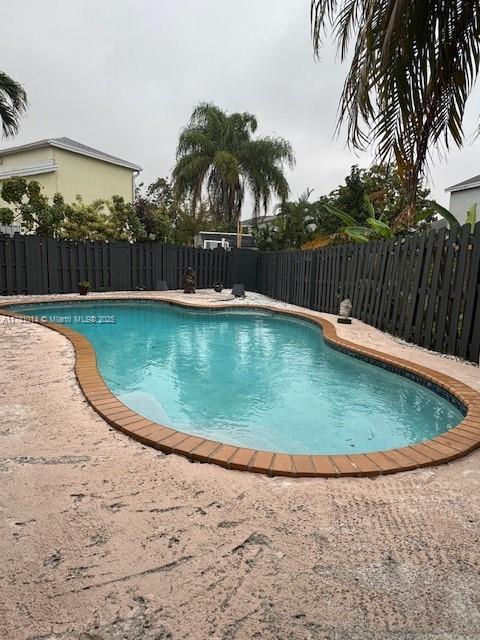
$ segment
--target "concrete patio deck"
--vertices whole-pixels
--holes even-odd
[[[145,447],[109,427],[87,404],[75,380],[73,350],[66,338],[40,326],[0,319],[0,383],[3,394],[0,409],[0,637],[13,640],[219,639],[422,639],[478,638],[480,625],[480,451],[447,465],[376,478],[294,479],[271,478],[199,464]],[[338,326],[339,335],[364,345],[379,348],[451,375],[480,391],[480,369],[403,344],[355,320],[351,326]],[[250,303],[273,302],[259,295],[249,294]],[[154,294],[154,298],[179,298],[180,293]],[[211,292],[198,293],[195,301],[211,300]]]

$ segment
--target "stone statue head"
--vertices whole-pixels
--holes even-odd
[[[347,298],[340,303],[339,312],[339,316],[342,317],[347,318],[350,316],[352,309],[352,305],[351,301]]]

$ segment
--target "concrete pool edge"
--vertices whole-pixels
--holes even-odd
[[[265,304],[242,305],[242,309],[267,311],[306,320],[320,327],[327,344],[377,363],[389,366],[432,384],[458,400],[467,410],[464,420],[457,426],[430,440],[400,448],[364,454],[326,455],[293,455],[238,447],[197,437],[151,421],[132,411],[110,391],[97,369],[95,352],[89,340],[74,330],[59,324],[42,322],[5,309],[11,302],[0,304],[0,314],[28,320],[56,331],[69,339],[75,349],[75,374],[84,396],[96,412],[112,426],[145,444],[167,453],[175,453],[199,462],[208,462],[232,469],[261,473],[273,476],[314,477],[373,476],[446,463],[469,453],[480,446],[480,393],[454,378],[389,354],[362,346],[339,337],[334,324],[329,320],[316,316],[315,312],[283,309]],[[121,300],[141,302],[154,302],[204,310],[230,310],[237,308],[227,304],[200,305],[178,300],[141,298],[131,296]],[[57,300],[42,300],[33,304],[62,304]],[[12,303],[16,306],[32,304],[30,300]],[[105,298],[100,301],[119,302],[119,298]],[[88,299],[69,302],[88,302]]]

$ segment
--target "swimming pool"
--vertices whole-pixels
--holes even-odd
[[[464,413],[461,406],[435,387],[429,388],[411,379],[334,349],[325,342],[320,328],[308,322],[269,312],[248,309],[196,310],[151,302],[106,302],[90,301],[85,303],[25,305],[16,307],[21,313],[71,327],[86,337],[96,350],[98,368],[107,385],[120,400],[134,411],[150,420],[199,437],[247,448],[293,454],[356,454],[403,447],[428,440],[450,429],[462,421]]]

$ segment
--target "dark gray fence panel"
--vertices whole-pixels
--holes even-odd
[[[420,281],[424,260],[424,255],[427,233],[423,233],[417,237],[418,242],[415,249],[412,253],[412,259],[410,267],[410,272],[411,276],[407,285],[407,296],[403,320],[400,330],[400,335],[406,340],[411,341],[411,336],[413,321],[418,303]]]
[[[337,314],[340,300],[350,297],[353,304],[352,315],[378,328],[430,349],[457,355],[478,363],[480,348],[480,221],[471,235],[469,225],[449,231],[444,229],[396,238],[392,240],[357,244],[348,244],[309,251],[263,252],[258,255],[257,274],[257,290],[274,298],[324,312]]]
[[[0,282],[3,283],[3,291],[0,291],[3,295],[10,295],[14,292],[12,266],[13,262],[12,249],[12,243],[8,240],[0,243]]]
[[[226,286],[230,287],[234,284],[244,284],[246,290],[255,291],[257,287],[257,273],[259,253],[248,249],[238,249],[234,248],[228,253],[229,267],[228,274],[224,273],[221,280]]]
[[[460,335],[463,318],[460,314],[461,308],[464,304],[465,298],[465,274],[466,264],[470,241],[470,231],[467,224],[458,232],[458,244],[456,248],[456,257],[451,284],[448,313],[449,323],[449,329],[446,338],[445,349],[447,353],[454,354],[457,350],[457,342]]]
[[[221,249],[207,250],[188,247],[168,246],[155,243],[100,242],[60,240],[33,235],[16,235],[12,238],[6,236],[0,237],[0,295],[48,294],[77,292],[80,280],[89,280],[94,291],[107,291],[144,289],[153,290],[159,281],[165,280],[170,288],[182,288],[184,272],[189,265],[197,271],[197,287],[202,288],[212,287],[215,282],[223,282],[227,287],[231,279],[231,254]],[[257,252],[240,250],[236,259],[236,282],[243,282],[248,290],[256,290],[257,266]]]
[[[478,362],[480,337],[480,222],[475,225],[475,230],[468,248],[468,266],[466,270],[465,287],[465,297],[463,309],[463,319],[458,348],[458,356]]]
[[[28,256],[26,272],[26,289],[33,294],[41,294],[43,290],[42,263],[41,246],[41,242],[39,238],[35,236],[25,236],[23,239],[25,251],[25,255]]]
[[[25,249],[25,239],[18,236],[14,236],[14,249],[15,261],[14,265],[15,273],[15,288],[23,293],[27,293],[28,289],[27,280],[27,271]]]

